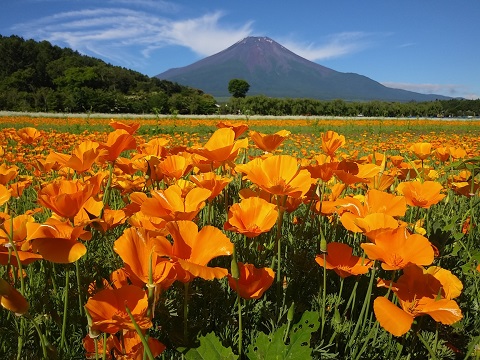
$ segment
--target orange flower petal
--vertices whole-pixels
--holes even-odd
[[[36,239],[32,241],[32,247],[34,251],[38,251],[43,257],[46,260],[56,263],[73,263],[86,254],[87,249],[83,244],[75,240],[57,238],[53,239],[43,238],[45,239]]]
[[[408,332],[410,329],[414,319],[414,317],[407,313],[384,297],[377,297],[374,301],[373,307],[375,315],[377,320],[383,328],[395,336],[401,336]]]

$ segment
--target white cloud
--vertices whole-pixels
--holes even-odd
[[[288,40],[282,41],[282,45],[297,54],[311,61],[319,61],[334,58],[361,51],[373,45],[375,41],[374,38],[378,36],[378,34],[363,32],[343,32],[329,35],[321,44],[311,43],[306,44]]]
[[[422,93],[429,94],[435,94],[453,97],[462,97],[468,99],[476,99],[480,98],[479,94],[473,93],[468,86],[459,84],[442,84],[420,83],[422,84],[415,83],[393,82],[382,82],[382,84],[388,87],[400,89]]]
[[[40,40],[47,40],[59,45],[67,46],[86,54],[99,56],[110,61],[120,62],[123,66],[134,66],[144,63],[146,58],[155,50],[166,46],[175,45],[188,48],[195,53],[202,56],[211,55],[222,50],[252,33],[252,22],[235,26],[225,26],[220,22],[225,13],[216,12],[189,19],[176,19],[160,16],[156,13],[124,8],[105,7],[62,12],[27,23],[18,24],[12,29],[17,33],[23,36]],[[133,2],[138,5],[153,6],[153,2],[148,0],[137,0]],[[127,3],[123,0],[111,0],[112,3]],[[168,3],[161,2],[157,6]]]

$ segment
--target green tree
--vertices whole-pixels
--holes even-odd
[[[245,97],[250,87],[249,83],[246,81],[242,79],[232,79],[231,81],[230,79],[228,86],[228,90],[231,95],[236,98],[241,98]]]

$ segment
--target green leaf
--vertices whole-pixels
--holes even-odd
[[[214,333],[212,332],[200,338],[200,347],[194,349],[190,349],[185,355],[185,359],[190,360],[206,359],[211,360],[230,360],[238,359],[238,356],[234,354],[231,348],[224,347]]]
[[[311,358],[310,338],[312,333],[319,329],[319,319],[318,312],[308,311],[303,314],[301,319],[297,324],[292,327],[289,338],[290,341],[286,345],[283,341],[284,334],[287,326],[283,325],[272,334],[267,335],[263,333],[258,334],[256,343],[249,346],[247,355],[250,360],[278,360],[282,359],[295,360],[302,360]]]

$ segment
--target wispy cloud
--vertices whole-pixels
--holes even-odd
[[[131,9],[126,7],[104,7],[62,12],[41,18],[34,21],[15,25],[13,29],[16,33],[26,37],[43,40],[48,40],[57,44],[71,47],[83,53],[100,57],[127,66],[133,66],[141,64],[155,50],[166,46],[175,45],[188,48],[195,53],[201,56],[206,56],[222,50],[237,41],[249,35],[252,31],[252,21],[236,26],[222,24],[221,19],[225,14],[219,11],[188,19],[175,19],[157,14],[163,12],[144,11]],[[143,0],[135,0],[134,5],[153,6],[170,6],[166,3]],[[128,3],[123,0],[110,0],[111,3]]]
[[[479,94],[473,93],[468,86],[459,84],[437,84],[425,83],[421,84],[415,83],[391,82],[382,82],[382,84],[388,87],[401,89],[411,91],[428,94],[435,94],[453,97],[462,97],[468,99],[476,99],[480,98]]]
[[[293,41],[288,39],[281,42],[285,47],[297,54],[311,61],[319,61],[343,56],[361,51],[374,45],[379,34],[358,31],[356,32],[343,32],[329,35],[320,43],[304,43]]]

